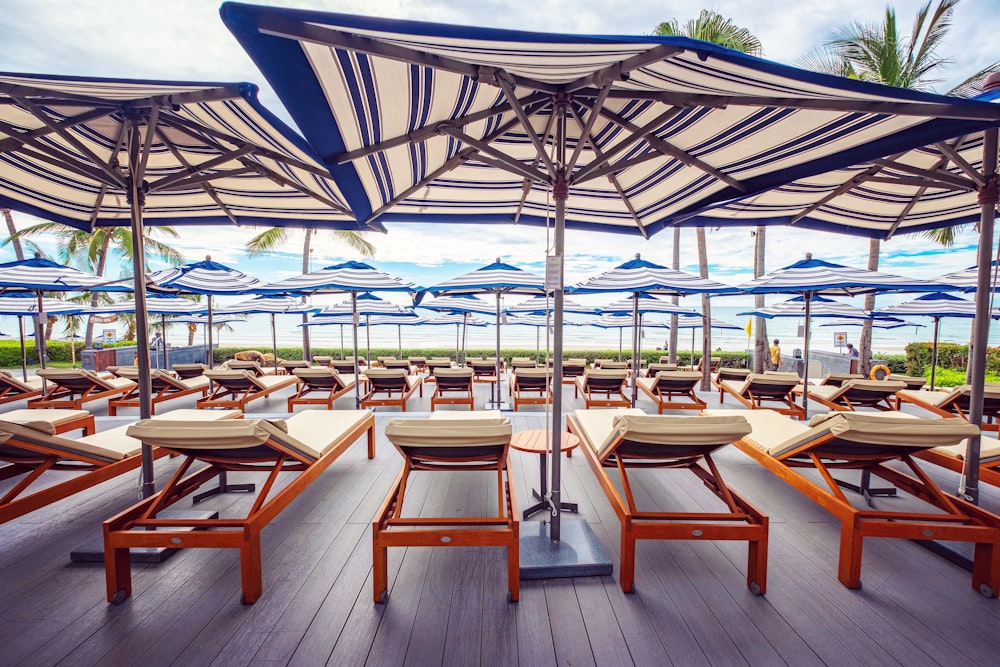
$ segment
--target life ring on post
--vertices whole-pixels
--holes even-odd
[[[870,379],[875,380],[885,380],[891,373],[891,369],[887,365],[882,364],[872,367],[870,373]]]

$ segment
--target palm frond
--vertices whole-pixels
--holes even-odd
[[[272,253],[287,242],[289,233],[288,228],[278,227],[273,227],[264,231],[247,241],[243,249],[249,258],[255,258]]]

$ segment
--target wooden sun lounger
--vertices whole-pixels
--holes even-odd
[[[298,380],[295,376],[264,376],[256,377],[248,371],[240,370],[207,370],[204,374],[216,385],[208,396],[197,401],[198,409],[219,408],[237,408],[245,412],[247,404],[267,396],[282,389],[296,384]]]
[[[315,355],[311,358],[313,362],[321,366],[330,366],[332,361],[333,361],[333,357],[324,355]]]
[[[258,377],[277,374],[273,365],[263,366],[258,361],[251,361],[234,359],[230,359],[223,363],[222,368],[228,370],[241,370],[246,371]]]
[[[598,368],[587,370],[583,376],[576,378],[575,386],[579,394],[583,396],[586,408],[597,407],[631,407],[631,401],[625,394],[625,387],[628,375],[626,369],[608,369]]]
[[[200,363],[192,363],[190,364],[173,364],[172,369],[178,378],[179,379],[186,380],[203,375],[205,370],[209,368],[207,365]]]
[[[262,420],[237,420],[211,423],[155,419],[143,420],[127,428],[129,435],[144,442],[186,457],[170,480],[161,491],[104,522],[104,540],[107,598],[110,603],[120,603],[132,593],[129,548],[136,547],[206,548],[239,548],[243,603],[251,604],[259,598],[263,590],[260,537],[263,529],[345,451],[367,431],[368,459],[375,456],[374,416],[368,411],[340,411],[305,411],[279,423]],[[250,471],[266,474],[267,478],[248,513],[243,517],[210,519],[158,519],[157,514],[193,493],[203,484],[227,471]],[[278,488],[274,485],[281,473],[299,473]],[[195,462],[206,464],[195,470]]]
[[[980,445],[980,456],[979,479],[983,482],[991,485],[1000,488],[1000,440],[991,436],[982,435]],[[937,447],[919,452],[917,456],[926,461],[953,471],[959,474],[963,474],[967,442],[963,441],[957,444]]]
[[[854,411],[861,407],[866,407],[884,411],[893,411],[897,410],[895,396],[897,391],[905,389],[906,385],[902,382],[855,379],[845,380],[842,385],[821,385],[809,387],[809,399],[838,411]]]
[[[794,402],[793,392],[801,380],[793,373],[766,373],[762,374],[750,373],[743,382],[728,380],[724,380],[719,383],[722,391],[731,395],[750,410],[769,409],[800,419],[805,419],[805,409]]]
[[[861,588],[862,545],[865,537],[887,537],[920,540],[928,539],[975,543],[972,586],[988,597],[995,597],[1000,589],[1000,517],[942,491],[917,464],[913,456],[936,447],[955,444],[979,431],[975,426],[958,419],[924,419],[896,413],[835,412],[814,417],[808,426],[768,410],[752,411],[707,410],[709,416],[743,414],[753,428],[751,434],[734,443],[739,449],[841,521],[838,578],[846,588]],[[867,488],[866,476],[876,476],[933,507],[933,511],[859,509],[847,499],[832,471],[850,469],[862,473],[862,490]],[[822,479],[800,474],[795,468],[808,468],[817,471]],[[899,461],[913,474],[901,472],[887,463]]]
[[[361,407],[395,406],[405,413],[407,403],[414,392],[419,390],[422,397],[422,377],[408,374],[400,369],[369,369],[364,372],[369,384],[369,390],[362,398]]]
[[[901,403],[908,403],[940,416],[957,417],[968,420],[971,392],[971,385],[960,385],[949,391],[900,390],[896,393],[897,401],[897,410]],[[994,431],[1000,430],[1000,384],[988,384],[984,387],[983,422],[980,426],[983,430]]]
[[[857,373],[828,373],[819,381],[819,386],[842,386],[846,381],[858,379],[861,380],[867,379],[863,374]]]
[[[474,382],[492,383],[497,382],[497,360],[493,358],[485,359],[471,359],[467,361],[467,366],[473,370]]]
[[[543,405],[552,403],[552,369],[529,367],[521,367],[514,370],[509,379],[510,393],[513,404],[513,410],[517,411],[520,405]]]
[[[416,372],[416,368],[406,359],[386,359],[381,362],[383,368],[392,369],[401,369],[411,375]]]
[[[721,367],[716,373],[711,375],[712,384],[719,390],[719,402],[722,403],[724,399],[723,395],[725,391],[721,383],[727,380],[742,384],[751,373],[750,369],[730,368]]]
[[[618,582],[625,593],[633,590],[636,540],[644,539],[740,540],[748,543],[747,585],[756,596],[766,592],[768,517],[726,485],[711,456],[714,451],[750,433],[748,422],[739,414],[716,417],[692,416],[650,416],[637,409],[578,411],[567,417],[568,430],[580,437],[585,456],[621,523],[621,556]],[[684,468],[695,474],[722,502],[727,511],[646,511],[638,509],[627,471],[632,468]],[[617,468],[624,497],[608,472],[612,468]]]
[[[328,365],[343,374],[349,375],[353,375],[355,370],[355,362],[352,360],[342,360],[332,359]],[[364,365],[359,362],[358,368],[360,369],[364,368]]]
[[[42,394],[43,390],[43,383],[42,378],[35,376],[30,377],[24,380],[15,377],[9,372],[5,370],[0,370],[0,404],[33,398]]]
[[[660,371],[677,371],[678,368],[677,364],[665,363],[660,363],[658,362],[649,364],[644,375],[647,377],[655,377]]]
[[[451,413],[435,413],[429,420],[391,418],[384,433],[404,457],[404,466],[373,520],[373,586],[375,603],[383,602],[387,599],[388,576],[387,550],[391,547],[420,546],[503,546],[507,552],[509,600],[517,601],[519,597],[519,514],[510,478],[508,453],[512,432],[510,421],[490,413],[464,413],[458,418],[451,417]],[[496,473],[494,514],[485,516],[404,517],[403,512],[404,498],[411,475],[418,471],[490,471]]]
[[[82,431],[82,435],[92,435],[97,431],[94,416],[87,410],[52,408],[45,409],[23,409],[8,411],[0,414],[0,420],[25,425],[34,422],[43,422],[52,426],[56,435],[61,435],[78,430]]]
[[[287,412],[293,412],[296,405],[323,405],[329,410],[333,410],[333,403],[338,399],[350,393],[355,388],[356,380],[355,375],[342,375],[332,367],[320,367],[296,368],[292,369],[293,376],[299,381],[299,387],[295,394],[287,399]]]
[[[662,414],[664,410],[703,409],[708,405],[697,395],[695,390],[702,378],[701,373],[689,371],[661,371],[654,378],[642,377],[636,379],[638,388],[657,404],[658,414]]]
[[[474,410],[473,370],[469,368],[438,368],[433,372],[436,385],[435,390],[431,398],[431,412],[435,411],[437,405],[468,405],[470,410]]]
[[[562,375],[561,384],[574,384],[574,397],[578,397],[578,390],[575,383],[576,378],[584,375],[587,369],[587,363],[585,358],[570,358],[564,360],[562,368]]]
[[[890,381],[903,382],[906,386],[906,390],[920,390],[927,384],[927,378],[920,376],[912,376],[896,374],[890,374],[884,379]]]
[[[151,369],[150,376],[152,393],[151,414],[155,415],[157,406],[162,403],[193,394],[207,395],[210,385],[209,378],[203,374],[189,379],[179,379],[167,372],[159,369]],[[116,416],[118,408],[127,407],[140,408],[138,383],[127,394],[119,398],[111,399],[108,404],[108,416]],[[123,377],[136,382],[138,378],[138,367],[121,367],[119,371]]]
[[[0,500],[0,523],[6,522],[53,503],[139,467],[141,463],[141,442],[126,435],[127,425],[72,440],[56,433],[60,430],[59,420],[65,430],[89,427],[81,421],[66,423],[67,413],[86,411],[49,410],[24,410],[38,414],[39,418],[21,423],[0,420],[0,460],[5,463],[0,469],[1,479],[21,478]],[[218,412],[202,416],[195,410],[179,410],[165,415],[161,419],[201,419],[201,425],[210,420],[240,417],[239,411]],[[68,477],[47,475],[51,471],[80,473]],[[158,457],[167,453],[154,448],[153,455]],[[48,415],[53,421],[43,421]]]
[[[37,370],[37,375],[44,378],[51,386],[42,396],[28,400],[28,408],[60,408],[83,409],[84,404],[125,394],[135,387],[136,383],[128,379],[112,377],[107,379],[92,371],[81,369],[58,369],[49,368]]]
[[[281,360],[278,365],[278,374],[292,374],[295,369],[306,369],[314,367],[308,360]]]

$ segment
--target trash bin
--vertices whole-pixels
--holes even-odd
[[[95,371],[101,371],[106,370],[109,366],[113,366],[117,365],[116,358],[116,352],[114,348],[108,349],[94,350],[93,361]]]

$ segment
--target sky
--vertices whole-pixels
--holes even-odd
[[[250,81],[261,86],[261,102],[286,120],[291,121],[257,69],[218,17],[218,3],[211,0],[4,0],[0,20],[0,71],[190,81]],[[648,35],[659,22],[677,18],[683,23],[701,8],[694,3],[635,0],[623,3],[606,0],[349,0],[297,0],[265,4],[469,25],[574,33]],[[368,235],[378,251],[370,264],[425,287],[493,262],[497,258],[541,275],[549,236],[545,229],[535,227],[389,224],[389,233]],[[879,21],[887,5],[869,0],[717,0],[704,5],[746,27],[760,38],[766,58],[790,65],[847,23]],[[301,272],[302,232],[291,229],[288,243],[272,257],[250,261],[243,250],[246,241],[262,229],[181,227],[181,238],[168,240],[191,262],[207,257],[273,282]],[[940,52],[952,61],[933,90],[943,93],[1000,58],[1000,41],[995,39],[997,0],[962,0],[954,12],[953,27]],[[672,236],[668,231],[649,238],[571,231],[566,234],[566,282],[571,285],[641,254],[646,260],[670,265]],[[958,235],[954,248],[943,249],[920,235],[903,235],[883,244],[881,270],[911,277],[929,278],[976,264],[977,235],[969,228]],[[772,270],[800,260],[808,250],[819,259],[855,266],[866,265],[868,239],[771,226],[767,232],[767,269]],[[710,275],[733,285],[752,278],[752,228],[730,228],[708,231]],[[327,232],[319,232],[311,261],[316,268],[358,258]],[[684,230],[681,241],[682,270],[698,271],[694,230]],[[892,3],[904,34],[924,0],[897,0]],[[40,222],[30,216],[14,212],[18,229]],[[0,246],[0,261],[14,260],[12,249]],[[42,241],[45,251],[55,254],[54,242]]]

